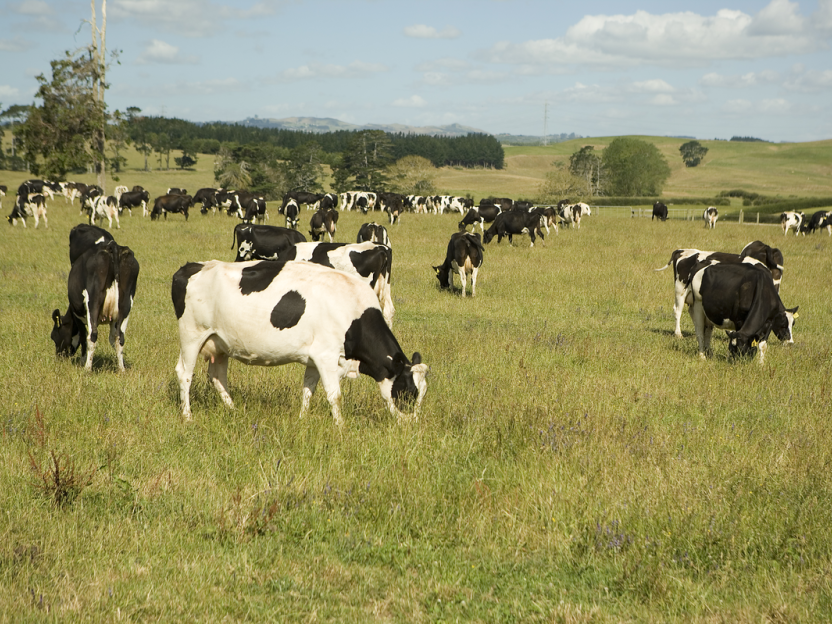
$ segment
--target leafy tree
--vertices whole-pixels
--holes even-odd
[[[390,180],[390,186],[393,191],[402,194],[433,195],[436,190],[435,183],[436,169],[431,161],[421,156],[411,155],[400,159],[388,168],[387,172]]]
[[[116,110],[111,117],[110,121],[107,126],[107,131],[106,135],[108,143],[108,148],[112,154],[112,158],[108,161],[110,165],[110,169],[116,173],[121,172],[122,168],[126,165],[127,160],[122,154],[131,141],[128,131],[127,124],[127,120],[120,111]]]
[[[313,140],[291,150],[289,157],[280,167],[288,191],[322,192],[323,188],[321,182],[323,175],[323,169],[322,162],[323,152],[319,144]]]
[[[183,150],[181,157],[175,157],[174,160],[177,167],[182,170],[193,167],[197,162],[196,158],[188,154]]]
[[[708,152],[708,148],[701,145],[698,141],[693,140],[687,142],[680,146],[679,150],[681,154],[684,163],[686,167],[696,167]]]
[[[620,196],[656,196],[660,194],[663,186],[670,174],[670,169],[665,158],[653,144],[635,138],[621,137],[613,140],[603,152],[602,162],[605,173],[604,191],[607,195]]]
[[[41,74],[35,78],[40,85],[35,97],[42,101],[42,106],[32,106],[20,132],[26,159],[33,174],[63,179],[69,171],[86,169],[90,165],[103,162],[103,143],[98,138],[105,128],[105,112],[103,99],[97,99],[93,87],[98,79],[101,68],[92,48],[84,48],[74,55],[68,52],[63,59],[51,61],[52,75],[51,81]]]
[[[582,178],[586,181],[586,189],[584,192],[590,195],[600,195],[602,178],[602,159],[594,153],[594,146],[585,146],[571,155],[569,163],[569,170],[572,175]]]
[[[563,165],[547,173],[545,180],[538,191],[538,202],[548,204],[554,204],[563,199],[568,199],[573,202],[583,201],[592,195],[589,184],[585,178],[574,174]]]
[[[246,189],[250,187],[251,183],[251,176],[248,171],[250,165],[245,161],[236,161],[233,156],[232,151],[225,147],[220,150],[214,162],[214,172],[215,178],[223,187],[231,189]]]
[[[341,161],[336,164],[334,175],[336,191],[350,190],[379,191],[386,190],[387,181],[386,168],[392,159],[392,144],[387,134],[379,130],[366,130],[354,134],[343,153]]]

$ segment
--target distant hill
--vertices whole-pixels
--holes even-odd
[[[543,137],[531,135],[515,135],[502,133],[494,135],[496,139],[505,145],[543,145]],[[547,144],[557,143],[575,139],[584,138],[574,133],[559,133],[561,134],[547,135],[546,140]]]
[[[471,133],[490,134],[482,130],[457,124],[453,124],[441,126],[412,126],[401,124],[371,124],[359,125],[347,123],[333,118],[293,117],[278,119],[254,117],[250,117],[238,123],[245,126],[265,128],[272,128],[319,133],[342,131],[379,130],[391,133],[420,134],[439,136],[464,136]]]

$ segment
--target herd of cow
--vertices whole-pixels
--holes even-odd
[[[232,243],[234,263],[215,261],[185,264],[173,276],[171,295],[179,326],[180,356],[176,368],[184,417],[191,418],[189,393],[195,365],[200,356],[209,361],[207,376],[227,405],[234,406],[227,389],[228,357],[250,364],[273,365],[297,362],[305,365],[301,414],[305,413],[319,381],[323,384],[335,421],[340,423],[340,379],[365,374],[374,378],[390,411],[400,419],[409,410],[415,418],[425,394],[428,369],[417,352],[408,359],[391,331],[395,310],[391,294],[392,248],[386,227],[373,221],[362,225],[354,243],[334,243],[339,210],[383,210],[394,225],[403,211],[442,213],[451,209],[464,215],[448,243],[443,263],[433,267],[441,288],[453,288],[453,273],[459,274],[464,298],[470,274],[472,297],[476,294],[477,273],[483,262],[485,243],[526,233],[532,242],[560,226],[580,227],[581,218],[592,214],[589,205],[564,200],[551,207],[503,198],[484,198],[476,207],[470,198],[447,196],[404,196],[391,193],[286,194],[280,208],[288,227],[264,225],[266,202],[254,194],[203,188],[192,197],[183,189],[172,189],[156,199],[149,213],[153,219],[174,211],[187,215],[195,200],[202,203],[202,213],[221,208],[244,219],[234,227]],[[150,199],[145,189],[120,187],[108,198],[95,186],[32,180],[22,183],[9,222],[31,216],[45,219],[45,200],[60,192],[72,203],[77,196],[91,220],[70,230],[69,310],[54,310],[52,336],[58,355],[73,355],[80,347],[85,369],[91,370],[100,324],[110,325],[109,341],[115,348],[119,370],[124,370],[123,351],[125,333],[136,291],[139,265],[131,249],[117,243],[110,232],[94,225],[97,216],[118,220],[119,210],[141,207],[146,216]],[[730,355],[758,355],[764,361],[768,336],[773,332],[781,341],[790,342],[798,308],[786,309],[778,295],[784,261],[781,251],[756,240],[738,254],[676,249],[664,269],[673,267],[675,288],[675,335],[681,337],[680,318],[686,303],[693,319],[702,359],[708,351],[714,326],[728,332]],[[311,243],[296,229],[301,205],[315,211],[310,223]],[[802,213],[786,213],[788,227],[804,233]],[[832,232],[832,211],[809,221]],[[711,206],[703,214],[708,227],[715,227],[718,212]],[[653,215],[666,220],[667,207],[657,202]],[[242,319],[239,309],[252,312]],[[331,242],[319,241],[327,233]]]

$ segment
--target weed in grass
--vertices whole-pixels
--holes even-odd
[[[38,490],[55,503],[60,508],[71,506],[83,490],[91,484],[96,471],[95,466],[85,471],[80,471],[76,466],[75,461],[65,454],[56,454],[54,450],[49,452],[50,462],[42,463],[30,449],[28,457],[31,470],[34,475],[33,487]]]

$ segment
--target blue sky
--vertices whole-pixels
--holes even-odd
[[[585,136],[637,134],[691,136],[703,139],[754,136],[774,141],[807,141],[832,138],[832,0],[733,0],[686,2],[639,0],[564,2],[557,0],[108,0],[107,48],[120,50],[119,63],[110,69],[109,108],[140,107],[144,112],[200,121],[236,121],[252,116],[280,118],[298,116],[331,117],[352,123],[399,123],[419,126],[458,123],[494,133],[542,135],[545,107],[548,103],[548,134],[572,132]],[[33,102],[37,73],[49,73],[49,61],[89,42],[90,2],[83,0],[0,0],[0,106]]]

